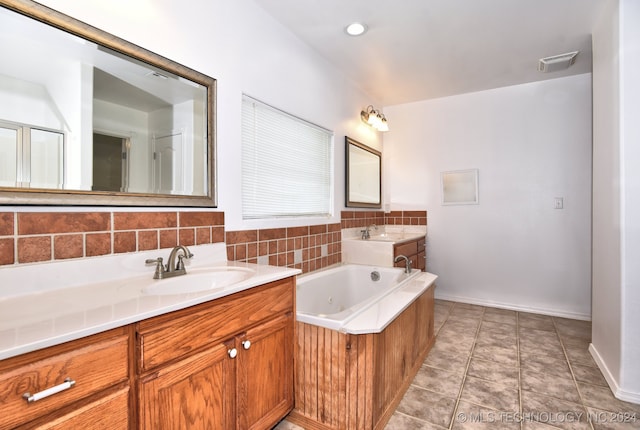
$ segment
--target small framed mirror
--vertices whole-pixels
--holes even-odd
[[[345,137],[346,157],[346,207],[374,208],[381,208],[382,204],[381,199],[381,152],[367,146],[348,137]]]
[[[0,204],[179,206],[216,207],[215,154],[215,79],[29,0],[0,0],[0,53],[4,59],[0,64]]]

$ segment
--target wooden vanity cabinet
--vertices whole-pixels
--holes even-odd
[[[114,429],[130,429],[130,364],[130,327],[122,327],[113,330],[0,361],[0,402],[2,409],[0,416],[0,429],[74,429],[78,428],[91,429],[105,428]],[[35,396],[31,402],[27,401],[28,396]]]
[[[292,409],[293,405],[295,278],[290,277],[206,303],[136,323],[137,349],[139,426],[145,429],[181,428],[200,429],[267,429],[272,427]]]
[[[411,267],[423,271],[426,269],[426,254],[425,237],[420,237],[422,238],[400,243],[394,245],[394,267],[404,267],[405,265],[404,259],[397,262],[395,262],[395,258],[399,255],[405,255],[411,262]]]

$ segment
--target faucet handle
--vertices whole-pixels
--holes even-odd
[[[179,254],[177,255],[178,261],[176,264],[175,270],[185,270],[184,259],[189,259],[195,256],[194,255],[187,247],[183,247],[183,254]]]
[[[189,258],[193,255],[191,254],[186,256],[184,255],[178,255],[178,262],[175,269],[178,270],[185,270],[185,267],[183,259],[186,257],[187,258]]]
[[[154,275],[153,279],[160,279],[164,273],[165,269],[163,263],[163,257],[159,257],[155,259],[149,259],[145,260],[146,265],[152,264],[156,264],[155,272]]]

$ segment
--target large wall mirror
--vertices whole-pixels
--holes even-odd
[[[215,182],[215,80],[207,76],[38,4],[27,0],[0,0],[0,143],[0,204],[214,206],[216,202]]]
[[[348,137],[345,137],[346,157],[346,206],[351,207],[374,208],[381,208],[381,153],[378,151]]]

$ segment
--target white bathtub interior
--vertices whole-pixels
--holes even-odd
[[[299,277],[297,284],[297,319],[302,322],[337,330],[348,331],[348,323],[370,308],[382,309],[386,315],[390,315],[384,304],[393,303],[393,308],[403,308],[407,306],[436,279],[435,275],[430,274],[425,278],[425,273],[414,269],[411,274],[406,274],[403,268],[392,268],[352,264],[342,265]],[[375,326],[369,329],[376,331],[390,322],[376,319]],[[405,290],[412,291],[409,295]]]

